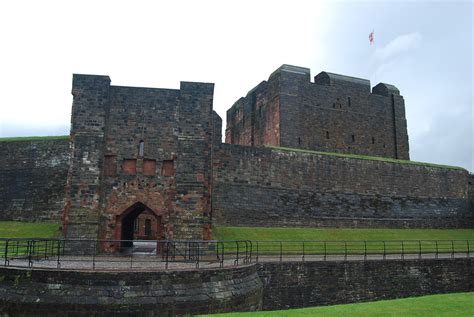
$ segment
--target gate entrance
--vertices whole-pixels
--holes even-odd
[[[128,240],[126,241],[122,241],[121,246],[123,248],[129,248],[134,247],[134,240],[153,240],[155,241],[160,240],[163,232],[161,221],[161,217],[155,214],[152,210],[142,203],[136,203],[130,207],[119,216],[118,222],[120,225],[120,240]]]

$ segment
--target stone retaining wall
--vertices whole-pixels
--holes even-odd
[[[440,259],[406,260],[367,261],[311,262],[264,263],[259,265],[259,275],[264,285],[263,298],[263,310],[269,310],[316,306],[399,298],[424,295],[474,291],[474,259],[470,258],[463,259]]]
[[[416,228],[474,228],[474,211],[470,206],[468,191],[469,173],[463,169],[374,160],[361,159],[311,153],[223,144],[215,155],[213,170],[213,222],[219,225],[242,226],[285,226],[341,227]]]
[[[171,316],[189,314],[257,310],[261,308],[262,286],[254,264],[236,268],[172,271],[142,272],[144,271],[126,272],[62,271],[0,268],[0,317],[4,313],[14,316],[153,316]]]
[[[60,222],[60,212],[64,206],[64,196],[69,163],[69,139],[58,139],[60,140],[8,141],[0,141],[0,220],[15,220]]]

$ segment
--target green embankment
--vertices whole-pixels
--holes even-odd
[[[4,142],[21,141],[33,141],[52,140],[67,140],[70,138],[69,135],[63,135],[61,136],[36,136],[16,137],[4,137],[0,138],[0,142]]]
[[[465,170],[464,168],[456,166],[452,166],[432,163],[413,161],[396,159],[384,157],[371,156],[354,154],[350,154],[327,152],[317,151],[302,149],[271,146],[267,147],[278,151],[291,152],[295,152],[313,154],[324,155],[345,158],[364,160],[377,161],[394,163],[401,164],[416,165],[420,166],[441,168],[450,169],[454,169]]]
[[[304,254],[308,255],[343,254],[372,254],[393,253],[400,254],[470,252],[474,251],[474,229],[445,230],[435,229],[327,229],[305,228],[273,228],[251,227],[214,227],[213,236],[215,240],[252,240],[252,249],[254,254],[265,255],[277,255],[282,254],[300,256]],[[234,242],[227,242],[223,245],[226,250],[236,250],[238,245]],[[243,248],[245,244],[239,242],[239,248]]]
[[[462,293],[435,295],[402,299],[361,303],[297,309],[263,312],[222,314],[208,315],[215,317],[219,316],[226,317],[238,316],[243,317],[271,316],[280,317],[289,316],[293,317],[298,316],[350,316],[354,317],[387,316],[409,316],[418,317],[433,316],[454,316],[458,317],[467,316],[473,316],[474,308],[474,292]]]
[[[59,237],[59,224],[43,223],[31,222],[9,221],[0,221],[0,238],[28,238],[33,237],[38,238],[42,238]]]
[[[352,241],[375,240],[379,241],[390,240],[463,240],[474,239],[474,229],[329,229],[307,228],[278,228],[256,227],[215,227],[213,229],[213,237],[217,240],[272,240],[297,241],[308,240],[326,241],[345,240]]]

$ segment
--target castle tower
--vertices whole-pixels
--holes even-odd
[[[159,239],[197,239],[210,238],[210,225],[211,209],[209,197],[210,179],[210,160],[213,142],[213,126],[219,124],[220,119],[212,109],[213,95],[213,84],[182,82],[180,89],[163,89],[111,86],[108,76],[73,75],[73,103],[71,137],[71,163],[68,177],[67,202],[63,215],[64,233],[67,238],[132,240],[141,220],[141,215],[147,215],[150,235]],[[115,245],[104,245],[103,250],[114,249]]]
[[[371,90],[369,80],[323,72],[314,77],[314,82],[310,82],[310,69],[288,65],[283,65],[270,75],[268,81],[263,81],[248,93],[246,97],[240,98],[227,112],[226,143],[257,146],[268,145],[321,151],[380,156],[409,160],[408,139],[404,101],[397,88],[391,85],[380,83]]]

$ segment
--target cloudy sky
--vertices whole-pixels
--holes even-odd
[[[322,70],[370,79],[373,86],[380,82],[391,83],[398,87],[405,98],[412,160],[461,166],[474,172],[473,151],[473,5],[471,1],[422,2],[418,1],[337,2],[311,1],[111,1],[26,1],[1,1],[0,9],[0,136],[59,135],[68,134],[72,99],[70,94],[72,73],[102,74],[110,76],[114,85],[179,88],[179,81],[215,82],[214,107],[225,121],[225,110],[283,63],[312,68],[312,77]],[[375,45],[369,45],[368,34],[375,31]]]

